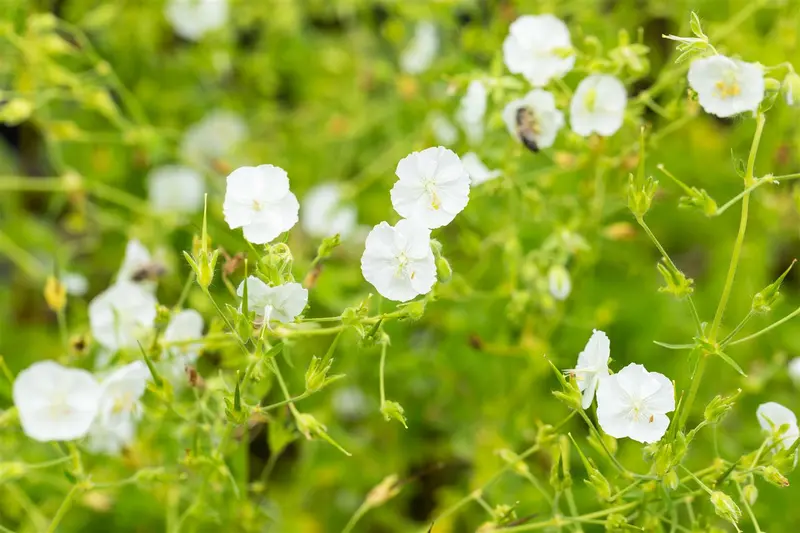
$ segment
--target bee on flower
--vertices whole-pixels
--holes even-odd
[[[520,99],[513,100],[506,105],[502,113],[504,121],[509,132],[514,138],[521,142],[530,150],[534,152],[552,146],[559,131],[564,126],[564,117],[562,112],[556,108],[555,100],[552,93],[539,89],[534,89]]]

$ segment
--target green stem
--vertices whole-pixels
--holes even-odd
[[[786,316],[772,324],[757,332],[750,335],[734,341],[727,343],[730,345],[734,345],[742,343],[760,336],[790,320],[799,314],[800,314],[800,307]]]
[[[65,497],[45,533],[55,533],[59,524],[71,507],[72,501],[79,489],[78,485],[73,485]]]
[[[726,346],[735,336],[749,321],[755,314],[752,308],[748,313],[736,327],[723,339],[720,343],[722,347]]]
[[[379,369],[380,401],[382,407],[386,401],[385,394],[385,362],[387,350],[387,343],[383,341],[381,351],[381,355]]]
[[[629,473],[625,467],[620,463],[607,447],[601,435],[594,425],[590,418],[588,416],[583,410],[579,410],[578,413],[582,417],[592,433],[600,444],[603,449],[610,460],[610,461],[622,474],[627,476]]]
[[[750,504],[745,497],[741,488],[740,484],[738,482],[734,484],[740,497],[740,499],[755,529],[755,533],[763,533],[760,527],[753,511]]]
[[[350,533],[355,526],[362,517],[370,510],[371,506],[365,501],[358,507],[347,523],[341,533]]]
[[[707,363],[708,356],[702,352],[698,357],[700,357],[695,374],[692,376],[690,388],[686,402],[682,404],[679,420],[679,427],[683,427],[687,420],[693,404],[697,395]]]

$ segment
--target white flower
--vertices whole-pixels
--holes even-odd
[[[435,260],[430,245],[430,230],[411,220],[404,219],[399,221],[394,227],[385,222],[375,226],[366,238],[365,250],[361,260],[361,268],[365,279],[374,286],[381,295],[390,300],[397,301],[408,301],[419,295],[428,293],[432,288],[436,280]]]
[[[148,188],[150,205],[155,213],[194,213],[203,207],[205,185],[202,176],[196,171],[189,167],[174,165],[168,165],[153,169],[148,176]]]
[[[427,70],[433,62],[438,51],[439,45],[439,39],[435,25],[429,22],[422,21],[417,24],[413,38],[401,55],[400,60],[401,69],[410,74],[419,74]]]
[[[396,211],[404,218],[413,218],[428,228],[438,228],[451,222],[457,214],[465,208],[469,199],[469,176],[457,155],[450,150],[443,147],[432,147],[419,152],[414,152],[402,159],[397,165],[396,174],[399,179],[391,190],[392,203]]]
[[[120,281],[93,299],[89,306],[89,318],[93,337],[104,347],[113,351],[123,348],[137,348],[137,342],[149,333],[155,322],[157,301],[154,296],[145,289],[136,284],[124,281]]]
[[[138,284],[152,292],[155,292],[157,278],[161,276],[165,270],[164,265],[158,260],[154,259],[147,248],[138,239],[131,239],[127,244],[122,264],[116,278],[116,282],[130,282]]]
[[[33,364],[18,374],[13,385],[13,399],[18,412],[23,431],[29,437],[38,441],[64,441],[78,439],[86,435],[98,412],[101,388],[89,371],[67,368],[53,361],[42,361]]]
[[[221,110],[216,110],[209,113],[200,121],[187,129],[181,142],[180,150],[181,156],[184,160],[200,168],[204,168],[210,163],[228,158],[247,135],[247,126],[239,115],[229,111]]]
[[[478,185],[491,180],[495,179],[501,175],[500,170],[490,170],[480,159],[478,155],[472,152],[469,152],[462,155],[461,159],[462,163],[470,178],[472,185]]]
[[[244,236],[250,242],[256,244],[265,244],[275,239],[282,233],[292,228],[298,221],[299,202],[289,188],[289,180],[286,171],[273,165],[261,165],[257,167],[244,166],[235,170],[227,177],[227,186],[223,209],[225,220],[232,229],[242,227]]]
[[[136,425],[133,419],[129,418],[112,427],[97,423],[93,424],[89,433],[86,446],[92,453],[111,455],[118,455],[124,447],[128,446],[135,438]]]
[[[571,292],[572,287],[571,280],[569,273],[562,265],[554,265],[549,269],[548,276],[548,286],[550,294],[557,300],[565,300]]]
[[[795,357],[789,362],[788,367],[788,372],[789,376],[793,382],[797,387],[800,387],[800,357]]]
[[[473,80],[470,83],[464,96],[461,100],[460,104],[456,117],[466,134],[468,141],[473,144],[480,143],[483,138],[484,130],[484,118],[487,108],[487,91],[485,86],[481,81]]]
[[[762,66],[756,63],[749,63],[719,55],[694,60],[691,64],[688,73],[688,82],[692,89],[697,92],[699,103],[706,112],[721,117],[729,117],[744,112],[756,110],[764,97],[765,89],[764,75]]]
[[[503,119],[510,134],[516,139],[535,151],[552,146],[559,130],[564,126],[564,114],[556,108],[555,99],[551,93],[540,89],[534,89],[520,99],[513,100],[506,105],[503,111]]]
[[[367,409],[367,399],[363,392],[358,387],[352,387],[340,388],[334,391],[331,398],[332,406],[335,412],[343,419],[356,419],[364,415]]]
[[[774,435],[779,440],[775,443],[778,448],[789,449],[800,436],[800,432],[795,414],[790,410],[782,405],[775,402],[767,402],[759,406],[757,410],[757,416],[759,423],[763,430],[767,431]],[[784,426],[786,426],[786,431],[779,435],[775,435]]]
[[[579,135],[585,137],[593,133],[603,136],[613,135],[622,126],[627,100],[627,96],[625,88],[621,81],[611,75],[591,75],[580,82],[572,98],[570,106],[570,119],[571,129]]]
[[[173,386],[178,386],[186,383],[185,366],[193,363],[197,360],[202,343],[204,322],[201,314],[192,309],[184,309],[172,316],[161,338],[165,346],[161,369],[168,377]],[[198,340],[197,343],[186,343],[192,340]]]
[[[643,365],[629,364],[618,373],[601,379],[597,393],[597,415],[599,424],[608,435],[617,438],[627,437],[642,443],[658,442],[665,433],[669,425],[669,419],[666,414],[675,410],[674,385],[667,377],[659,373],[647,371]]]
[[[147,366],[141,361],[136,361],[117,369],[102,381],[102,394],[100,398],[98,415],[90,431],[89,448],[98,453],[116,454],[124,446],[131,442],[135,434],[135,421],[141,416],[141,406],[140,399],[144,393],[147,382],[151,377]]]
[[[61,274],[60,281],[64,286],[67,294],[75,296],[84,296],[88,289],[88,281],[86,277],[80,273],[70,272],[64,272]]]
[[[165,8],[165,16],[177,34],[188,40],[197,41],[207,32],[221,28],[226,24],[228,16],[228,9],[227,0],[169,0]]]
[[[303,199],[301,214],[301,223],[303,230],[311,236],[320,238],[333,235],[338,233],[342,239],[346,239],[356,227],[357,221],[357,208],[351,203],[342,203],[342,190],[339,185],[334,183],[327,183],[315,187],[308,191]]]
[[[458,130],[447,117],[442,114],[437,112],[432,115],[431,122],[431,127],[435,140],[441,145],[453,145],[458,139]]]
[[[291,322],[304,310],[308,301],[308,291],[298,283],[292,282],[276,286],[269,286],[260,279],[249,275],[247,279],[248,297],[248,308],[259,316],[263,316],[267,321],[274,321],[286,323]],[[237,295],[243,298],[244,280],[237,289]]]
[[[600,380],[609,375],[608,362],[610,355],[610,342],[607,336],[603,331],[594,330],[583,351],[578,356],[576,368],[566,371],[575,375],[578,387],[582,393],[582,407],[588,410],[593,400]]]
[[[535,87],[545,86],[552,78],[561,78],[574,67],[575,55],[570,51],[572,47],[568,28],[561,20],[550,14],[542,15],[523,15],[510,24],[509,33],[503,44],[503,52],[505,64],[511,73],[521,74]]]

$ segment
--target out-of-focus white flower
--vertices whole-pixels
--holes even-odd
[[[468,140],[471,144],[476,144],[482,141],[484,133],[484,118],[487,108],[487,90],[484,84],[478,80],[471,81],[463,98],[461,99],[459,108],[456,116],[459,123],[465,132]]]
[[[721,117],[729,117],[746,111],[756,111],[765,94],[765,86],[764,75],[762,66],[756,63],[749,63],[719,55],[694,60],[691,64],[688,73],[689,84],[693,90],[697,92],[699,103],[706,112]]]
[[[789,362],[788,367],[788,372],[789,376],[793,382],[797,387],[800,387],[800,357],[795,357]]]
[[[800,436],[796,416],[792,411],[780,404],[775,402],[767,402],[759,406],[757,410],[757,417],[761,428],[773,435],[775,444],[778,448],[789,449]],[[785,431],[778,436],[778,432],[785,427]]]
[[[613,76],[607,75],[591,75],[580,82],[573,96],[570,106],[570,119],[571,129],[579,135],[586,137],[593,133],[603,136],[613,135],[622,126],[627,100],[627,96],[625,88],[621,81]]]
[[[98,453],[116,454],[133,440],[135,433],[135,421],[141,417],[141,405],[140,400],[145,391],[146,383],[151,378],[147,366],[141,361],[137,361],[114,370],[102,383],[102,394],[100,398],[98,415],[90,431],[89,448]]]
[[[224,160],[231,156],[237,146],[244,141],[247,135],[247,126],[240,116],[232,112],[224,110],[216,110],[209,113],[199,122],[189,127],[185,133],[180,146],[181,157],[186,161],[200,168],[204,168],[215,161]]]
[[[248,308],[259,316],[263,316],[267,321],[274,321],[286,323],[291,322],[303,311],[308,301],[308,291],[298,283],[292,282],[276,286],[269,286],[260,279],[254,276],[248,276],[247,280],[248,296]],[[243,298],[244,280],[237,289],[237,295]]]
[[[597,392],[597,414],[599,425],[609,435],[616,438],[627,437],[642,443],[651,443],[659,441],[665,433],[669,425],[668,413],[675,410],[674,385],[664,374],[647,371],[644,366],[637,364],[629,364],[618,373],[601,379]]]
[[[439,39],[435,25],[431,22],[423,21],[416,25],[414,36],[402,53],[400,60],[401,69],[410,74],[419,74],[427,70],[434,61],[439,48]]]
[[[782,84],[782,88],[787,105],[794,106],[800,104],[800,75],[794,72],[789,72],[784,79]]]
[[[154,168],[148,176],[148,185],[150,205],[155,213],[194,213],[203,207],[205,185],[202,176],[192,168],[176,165],[169,165]]]
[[[338,233],[342,239],[346,239],[354,229],[357,223],[357,208],[351,203],[343,203],[342,198],[342,192],[340,186],[334,183],[327,183],[315,187],[308,191],[303,199],[301,214],[301,223],[303,230],[311,236],[320,238],[333,235]]]
[[[86,277],[79,273],[71,272],[63,272],[60,277],[60,281],[64,286],[67,294],[74,296],[84,296],[88,289],[88,281]]]
[[[91,373],[84,370],[67,368],[53,361],[42,361],[33,364],[18,374],[13,385],[13,400],[18,412],[23,431],[29,437],[38,441],[65,441],[78,439],[86,435],[98,412],[101,388]]]
[[[331,401],[334,411],[341,417],[345,419],[353,419],[361,417],[366,413],[367,399],[363,392],[357,387],[338,388],[332,395]]]
[[[391,190],[392,203],[396,211],[404,218],[412,218],[429,228],[438,228],[451,222],[457,214],[465,208],[469,199],[469,176],[459,158],[454,152],[443,147],[433,147],[418,152],[414,152],[402,159],[397,165],[396,174],[399,179]]]
[[[186,383],[185,365],[195,363],[199,355],[199,351],[202,346],[202,341],[204,322],[201,314],[192,309],[184,309],[172,316],[162,336],[162,340],[165,347],[163,361],[160,368],[174,386],[179,386]],[[186,343],[192,340],[198,340],[198,343]]]
[[[481,160],[478,155],[473,152],[469,152],[462,155],[461,158],[462,163],[469,176],[473,186],[495,179],[501,175],[500,170],[490,170]]]
[[[298,221],[299,204],[297,198],[289,189],[289,179],[285,170],[272,165],[261,165],[257,167],[244,166],[234,170],[227,178],[227,186],[223,209],[224,216],[231,229],[242,227],[244,236],[249,241],[255,244],[265,244],[275,239],[282,233],[292,228]]]
[[[382,296],[392,301],[408,301],[419,295],[428,293],[432,288],[436,280],[435,260],[430,245],[430,230],[412,220],[405,219],[399,221],[394,227],[384,222],[374,227],[367,237],[361,263],[362,272],[366,280],[373,285]]]
[[[94,422],[88,435],[87,448],[95,454],[118,455],[122,449],[132,443],[135,437],[136,425],[133,419],[129,418],[114,426],[108,426]]]
[[[524,15],[511,23],[508,34],[503,44],[503,53],[506,66],[512,74],[521,74],[535,87],[545,86],[552,78],[561,78],[573,68],[575,61],[568,28],[561,20],[550,14],[542,15]]]
[[[132,239],[127,243],[124,258],[116,279],[117,282],[130,282],[138,284],[151,292],[155,291],[157,284],[157,280],[165,271],[165,267],[161,261],[154,258],[146,247],[137,239]]]
[[[550,294],[557,300],[565,300],[571,292],[572,287],[571,280],[569,273],[565,267],[561,265],[553,265],[548,272],[548,286]]]
[[[92,335],[101,345],[113,351],[123,348],[137,348],[137,342],[145,337],[152,329],[155,321],[157,301],[153,295],[145,289],[138,285],[127,281],[120,281],[94,298],[89,306],[89,317]]]
[[[600,380],[609,375],[608,362],[610,355],[610,342],[607,336],[603,331],[594,330],[583,351],[578,356],[576,368],[566,371],[575,376],[578,387],[582,393],[582,407],[588,410],[593,400]]]
[[[177,34],[186,39],[197,42],[206,33],[221,28],[226,24],[228,17],[228,5],[227,0],[169,0],[165,8],[165,16]]]
[[[564,117],[562,112],[556,108],[555,99],[550,92],[535,88],[520,99],[513,100],[506,105],[503,111],[503,119],[510,134],[516,139],[535,151],[550,147],[554,142],[558,132],[564,126]]]
[[[434,137],[439,144],[446,146],[454,144],[458,139],[458,130],[446,116],[438,112],[432,115],[431,122],[431,127]]]

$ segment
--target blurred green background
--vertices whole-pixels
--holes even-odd
[[[735,21],[717,47],[721,52],[770,65],[798,58],[800,5],[797,1],[485,1],[231,0],[228,25],[195,43],[178,37],[166,21],[160,1],[0,0],[0,90],[29,94],[36,105],[30,117],[0,132],[0,352],[15,373],[36,360],[63,357],[55,318],[41,295],[54,261],[89,278],[88,295],[68,301],[70,334],[87,332],[86,303],[112,281],[130,236],[166,250],[171,272],[159,286],[159,301],[170,306],[177,300],[189,270],[181,256],[199,230],[201,215],[186,219],[154,217],[147,210],[146,174],[156,165],[180,162],[179,142],[185,129],[216,108],[234,111],[246,121],[249,135],[229,160],[203,170],[209,192],[210,236],[230,253],[248,251],[239,233],[228,230],[220,215],[226,171],[239,165],[271,163],[286,169],[298,198],[318,182],[343,182],[358,205],[360,224],[397,221],[388,195],[397,161],[412,151],[437,144],[431,125],[434,111],[451,117],[470,78],[503,74],[501,45],[510,24],[518,15],[552,12],[568,23],[576,49],[586,50],[585,37],[595,35],[606,51],[617,46],[619,29],[644,36],[651,71],[628,85],[631,97],[650,85],[669,63],[673,47],[661,34],[687,34],[689,10],[697,10],[709,35]],[[387,396],[405,407],[409,427],[384,421],[378,410],[378,348],[360,347],[356,333],[348,332],[338,347],[335,370],[348,376],[303,403],[354,456],[349,459],[321,441],[296,440],[276,461],[267,485],[240,502],[221,487],[188,531],[339,531],[370,489],[390,473],[405,481],[397,497],[366,515],[355,531],[418,531],[502,467],[497,448],[525,449],[534,440],[539,422],[557,425],[568,413],[549,393],[556,385],[543,353],[563,369],[571,367],[594,327],[610,335],[614,370],[636,361],[675,380],[678,393],[689,386],[687,353],[660,348],[652,342],[690,343],[694,330],[686,305],[658,292],[657,252],[626,210],[627,175],[634,167],[640,122],[665,133],[648,149],[646,169],[662,182],[648,222],[678,265],[696,282],[696,300],[702,319],[711,319],[723,284],[738,221],[738,205],[716,219],[677,207],[681,191],[655,168],[659,162],[689,185],[705,189],[721,204],[742,190],[733,159],[746,158],[754,128],[753,119],[718,120],[696,111],[682,77],[658,98],[672,116],[632,112],[623,129],[599,147],[562,131],[553,149],[534,156],[510,139],[499,116],[504,103],[524,91],[492,90],[485,142],[475,150],[505,177],[472,190],[469,207],[452,224],[436,233],[456,274],[418,322],[388,324]],[[688,466],[702,468],[718,453],[729,460],[757,447],[762,440],[754,409],[765,401],[778,401],[797,412],[800,402],[785,365],[800,349],[798,327],[791,323],[728,352],[749,374],[745,379],[719,360],[712,360],[691,419],[699,422],[703,406],[716,394],[745,390],[736,408],[718,430],[707,429],[693,444]],[[748,312],[752,296],[780,274],[800,251],[796,188],[791,182],[759,188],[751,206],[751,220],[724,330],[728,331]],[[200,481],[192,473],[178,490],[168,484],[92,492],[74,505],[60,531],[162,531],[171,501],[191,493]],[[0,524],[14,531],[38,531],[62,500],[67,481],[56,472],[39,472],[0,484]],[[371,289],[358,269],[364,238],[343,245],[326,265],[310,298],[309,316],[335,316],[361,301]],[[88,458],[99,478],[122,479],[143,466],[174,465],[185,446],[181,434],[164,421],[149,423],[145,415],[137,444],[120,458]],[[798,172],[798,111],[779,102],[769,113],[755,174]],[[573,292],[564,303],[549,298],[529,266],[564,229],[582,236],[590,246],[570,259]],[[763,486],[755,512],[764,531],[792,531],[800,521],[799,490]],[[420,20],[436,24],[441,44],[432,67],[418,76],[401,73],[398,59]],[[484,495],[490,504],[516,504],[518,515],[550,516],[548,506],[528,482],[507,474]],[[72,51],[56,53],[26,29],[33,13],[52,13],[80,30],[95,52],[65,36]],[[265,432],[253,433],[231,460],[242,483],[257,480],[270,452]],[[0,427],[0,460],[45,460],[50,447],[27,440],[15,423]],[[309,359],[326,351],[329,339],[298,341],[291,351],[290,388],[299,390]],[[756,331],[800,305],[797,276],[790,272],[773,314],[752,320],[746,331]],[[474,503],[437,525],[433,531],[473,531],[489,517]],[[289,239],[301,280],[320,243],[295,228]],[[14,190],[10,177],[22,178],[27,189],[70,171],[80,174],[82,185],[73,190]],[[620,460],[642,472],[646,470],[641,444],[620,441]],[[225,365],[225,355],[209,351],[200,369],[209,376]],[[210,321],[215,312],[198,290],[187,301]],[[535,456],[530,470],[546,483],[550,466],[546,456]],[[597,508],[591,491],[575,481],[580,509]],[[587,429],[575,418],[565,427],[581,441]],[[0,409],[10,407],[10,386],[0,381]],[[460,154],[470,150],[463,137],[451,147]],[[564,81],[573,88],[584,74],[573,72]],[[219,297],[233,302],[217,282]],[[575,460],[576,481],[585,474]]]

